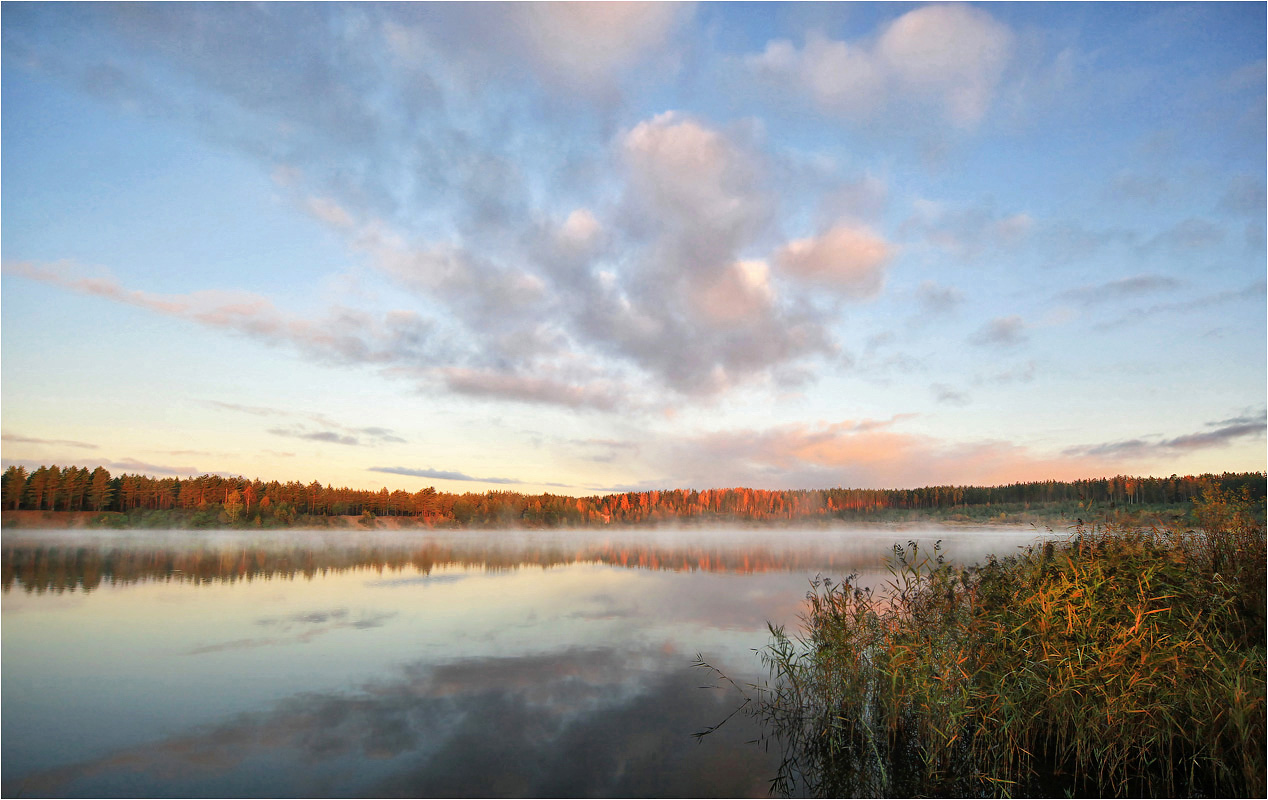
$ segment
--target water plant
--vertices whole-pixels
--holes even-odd
[[[771,787],[776,793],[821,796],[1265,796],[1265,535],[1257,502],[1212,488],[1194,503],[1199,529],[1077,528],[1067,540],[1036,545],[1017,555],[964,569],[945,562],[939,549],[895,545],[888,584],[877,592],[855,585],[855,576],[839,582],[818,577],[808,593],[803,632],[795,636],[772,626],[772,642],[760,653],[771,675],[764,685],[750,687],[744,710],[763,721],[768,743],[782,747],[783,764]]]

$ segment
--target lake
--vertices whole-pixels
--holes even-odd
[[[283,532],[3,531],[1,788],[7,796],[765,796],[779,757],[750,742],[761,733],[741,714],[698,743],[691,733],[723,720],[742,700],[734,690],[699,688],[712,677],[691,664],[697,653],[742,683],[766,678],[754,651],[768,642],[767,621],[795,629],[810,578],[859,572],[864,582],[880,585],[893,543],[942,539],[948,558],[966,563],[1008,553],[1051,534],[1028,527],[843,526],[808,529],[746,527],[577,531]]]

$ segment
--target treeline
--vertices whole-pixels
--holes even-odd
[[[551,494],[531,495],[505,491],[457,494],[438,492],[431,486],[416,492],[338,488],[315,481],[307,484],[209,475],[185,478],[158,478],[137,474],[113,475],[103,467],[51,466],[28,471],[13,465],[0,476],[0,496],[5,510],[121,512],[170,510],[184,512],[184,521],[197,527],[246,524],[291,525],[301,517],[365,516],[412,517],[426,523],[468,526],[524,525],[581,527],[598,525],[721,519],[793,521],[820,518],[860,518],[892,511],[971,513],[999,507],[1062,507],[1074,511],[1141,506],[1185,506],[1208,485],[1262,502],[1265,496],[1265,473],[1228,473],[1164,478],[1119,476],[1087,480],[1030,482],[988,487],[936,486],[913,489],[766,490],[743,488],[630,492],[578,498]]]

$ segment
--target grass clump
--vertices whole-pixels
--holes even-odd
[[[784,750],[784,761],[773,790],[822,796],[973,796],[998,795],[1265,796],[1265,536],[1251,502],[1211,491],[1194,506],[1201,530],[1080,529],[1066,541],[1032,547],[1022,554],[963,569],[944,562],[939,550],[895,546],[888,589],[876,594],[851,583],[816,579],[808,596],[805,633],[795,639],[773,626],[773,640],[761,654],[772,676],[747,706]]]

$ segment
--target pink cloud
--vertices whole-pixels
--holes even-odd
[[[778,252],[777,261],[783,270],[799,278],[833,287],[850,296],[865,298],[875,296],[883,287],[886,267],[893,256],[893,248],[881,237],[869,229],[845,224],[838,224],[820,236],[792,241]]]
[[[1123,460],[1082,454],[1044,454],[1022,445],[996,440],[956,442],[900,429],[908,414],[884,420],[869,419],[784,425],[767,429],[723,430],[684,439],[643,441],[640,456],[650,471],[667,476],[662,480],[677,486],[746,486],[771,489],[832,487],[889,488],[934,485],[993,485],[1032,480],[1067,480],[1123,471]]]

